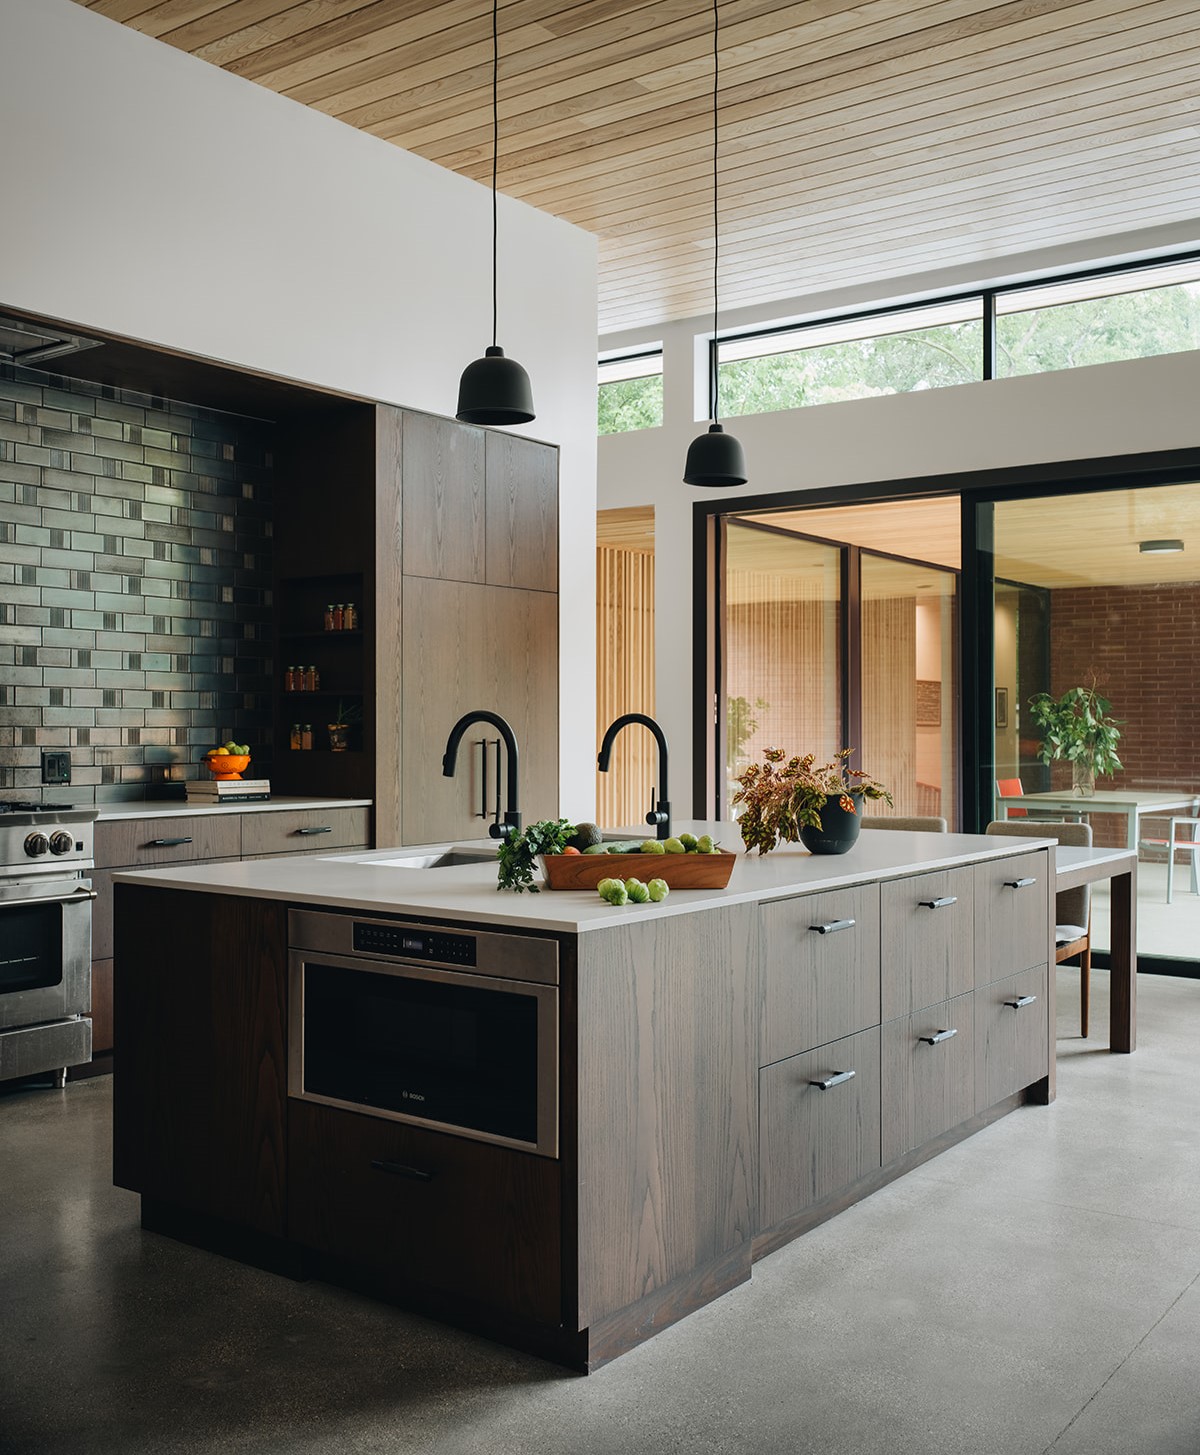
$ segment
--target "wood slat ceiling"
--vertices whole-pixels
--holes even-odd
[[[866,283],[1200,216],[1200,31],[1195,0],[723,0],[721,7],[721,307],[757,305],[840,286]],[[708,0],[507,0],[500,8],[500,189],[600,235],[600,327],[604,333],[705,313],[711,306],[711,10]],[[98,12],[475,179],[490,177],[490,3],[476,0],[78,0]]]

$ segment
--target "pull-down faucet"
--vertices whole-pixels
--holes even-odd
[[[648,728],[655,738],[658,749],[658,800],[654,802],[652,793],[652,806],[645,819],[647,824],[655,826],[658,840],[665,840],[671,837],[670,809],[668,785],[668,746],[662,727],[652,718],[640,713],[628,713],[620,716],[611,723],[604,735],[597,761],[599,771],[608,772],[613,743],[619,732],[627,725],[640,724]]]
[[[507,805],[503,824],[495,822],[489,826],[489,835],[494,838],[511,838],[521,833],[522,819],[519,809],[518,774],[518,747],[513,729],[502,716],[487,710],[476,710],[464,714],[451,729],[442,761],[443,776],[454,777],[458,750],[463,735],[472,723],[479,721],[488,723],[496,728],[505,744],[507,761]]]

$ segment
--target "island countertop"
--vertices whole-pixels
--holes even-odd
[[[115,881],[377,913],[429,916],[452,921],[575,934],[745,902],[767,901],[938,870],[980,860],[1010,857],[1054,842],[980,835],[867,831],[846,855],[813,855],[799,845],[785,844],[765,856],[744,852],[736,823],[692,821],[675,825],[677,830],[708,834],[739,853],[728,887],[722,890],[673,890],[661,904],[610,906],[591,890],[518,893],[497,890],[495,865],[489,861],[439,869],[401,868],[386,860],[448,845],[383,849],[346,854],[117,872]],[[487,840],[469,847],[495,847]]]

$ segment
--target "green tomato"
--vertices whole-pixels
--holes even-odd
[[[711,853],[714,849],[714,841],[710,835],[702,835],[697,839],[696,844],[697,852],[704,853]]]
[[[663,845],[665,852],[673,854],[681,854],[686,852],[684,845],[678,838],[672,837],[666,840]]]
[[[654,878],[649,881],[647,888],[649,899],[656,903],[666,899],[669,893],[669,888],[666,882],[660,878]]]
[[[645,903],[649,898],[649,891],[647,885],[636,878],[630,878],[625,883],[625,889],[630,901],[636,903]]]
[[[615,880],[612,887],[604,896],[609,903],[617,907],[624,906],[628,900],[628,895],[624,885]]]
[[[640,847],[640,852],[648,854],[661,854],[665,852],[664,844],[656,840],[645,840]]]
[[[697,837],[689,833],[683,833],[678,836],[686,852],[691,852],[696,851],[698,842]]]
[[[605,877],[600,880],[596,886],[598,891],[602,896],[615,885],[621,882],[611,877]]]

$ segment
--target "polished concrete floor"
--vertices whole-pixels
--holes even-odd
[[[717,1455],[832,1455],[1197,1455],[1200,1450],[1200,980],[1140,979],[1140,1049],[1129,1058],[1106,1055],[1106,975],[1098,975],[1093,1042],[1078,1041],[1076,975],[1060,971],[1059,1101],[1021,1110],[756,1266],[752,1282],[587,1379],[320,1284],[295,1284],[139,1231],[136,1198],[109,1185],[110,1083],[101,1079],[0,1097],[0,1450],[6,1455],[166,1455],[209,1451],[365,1455],[584,1455]]]

